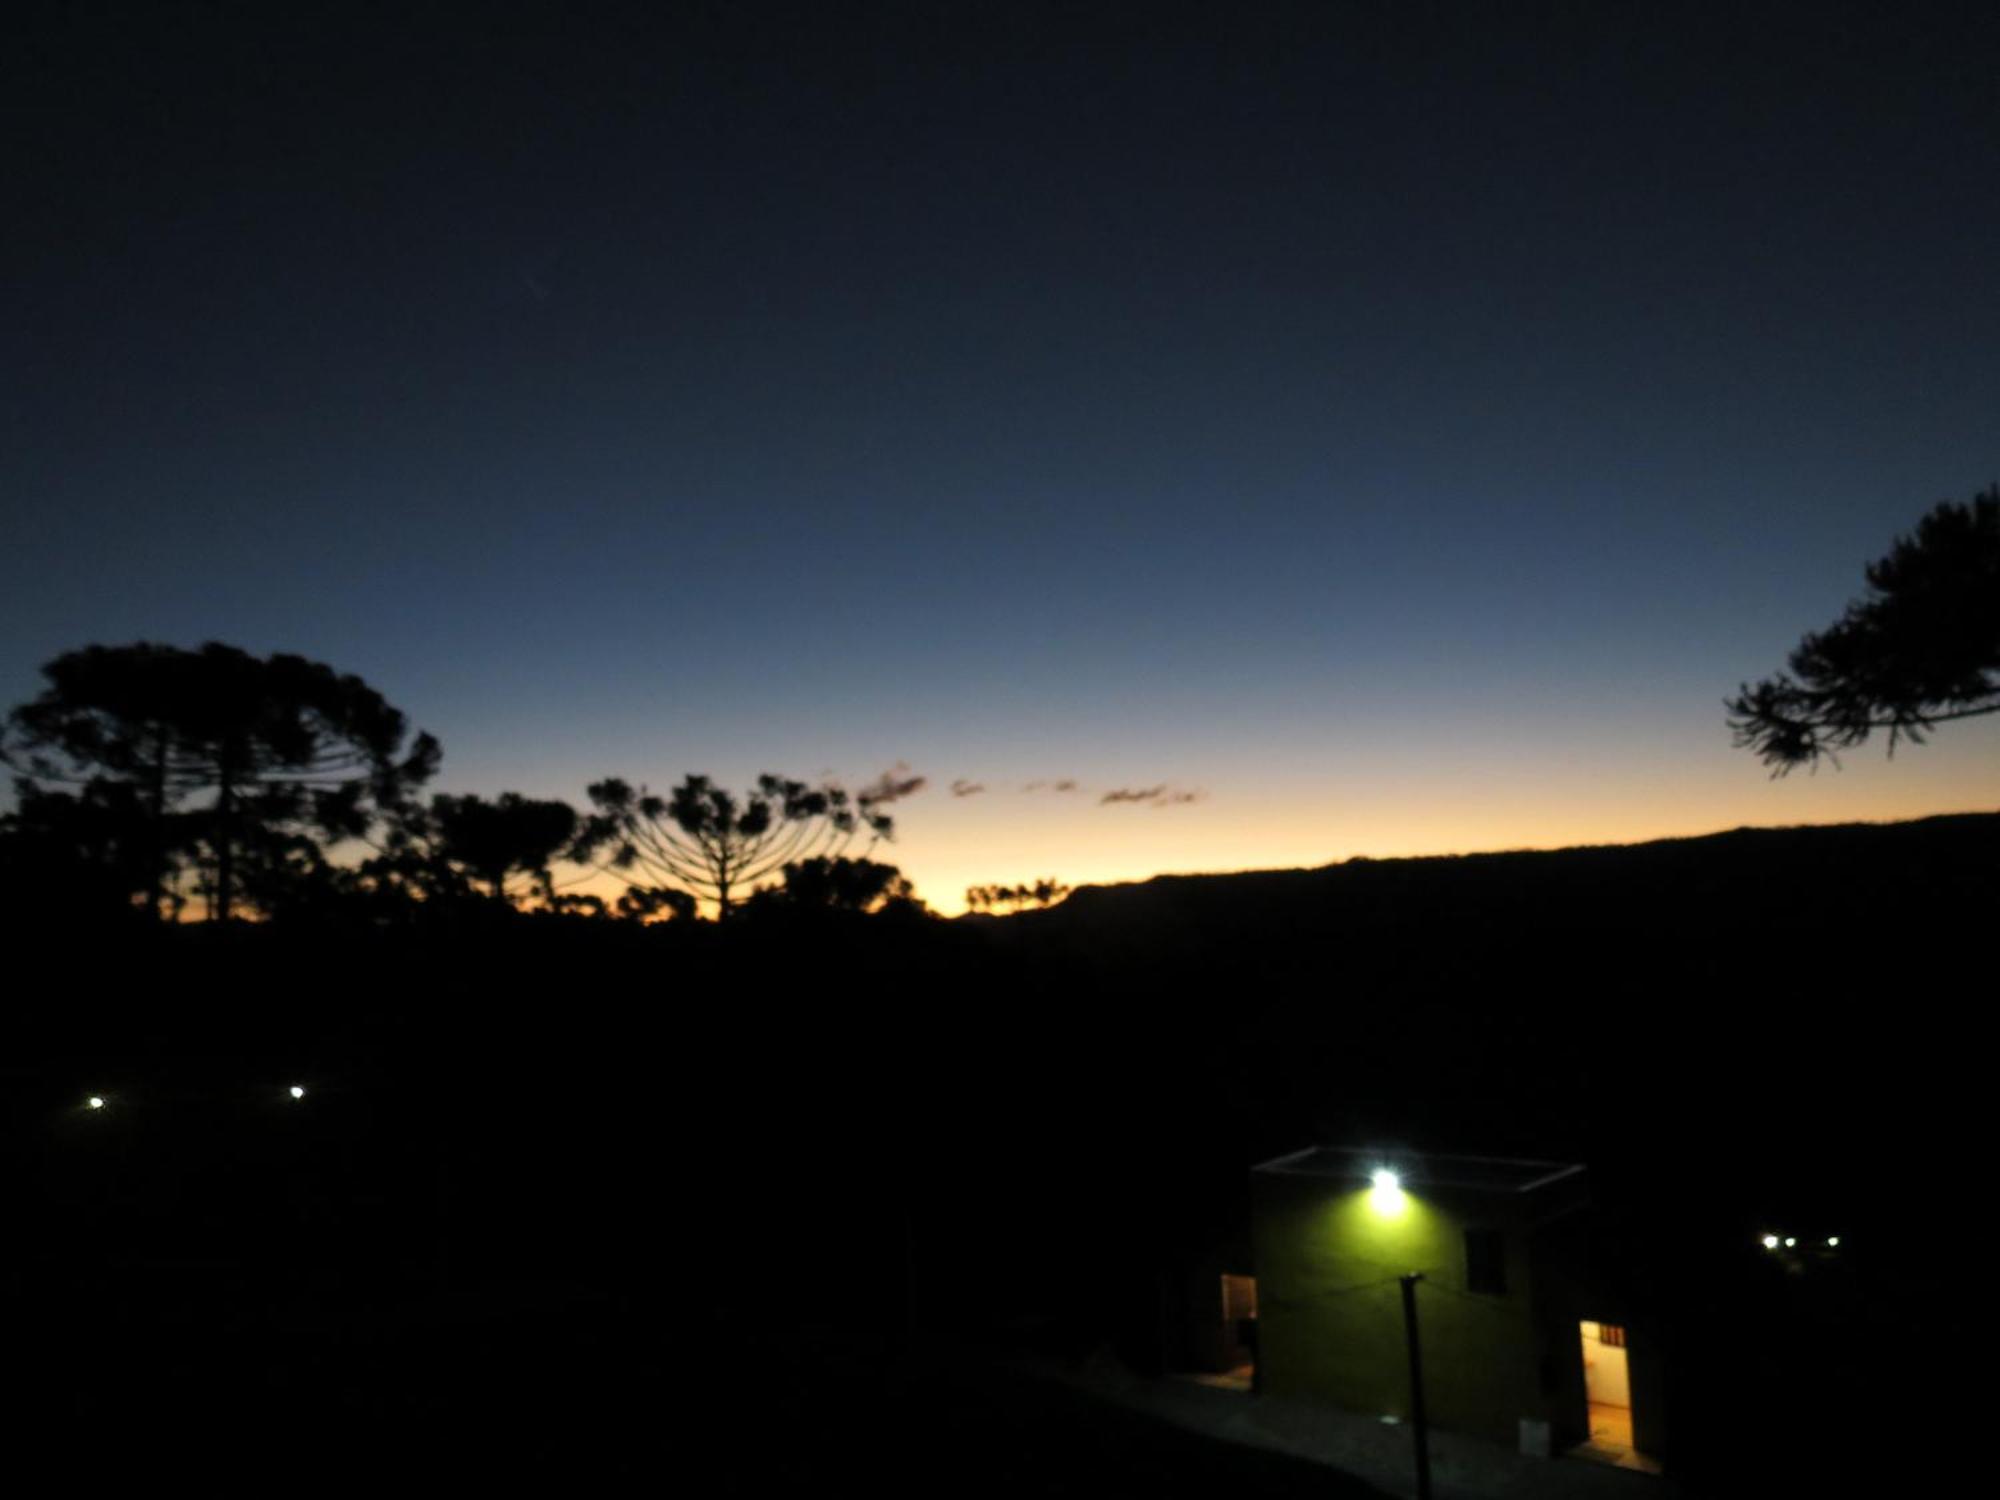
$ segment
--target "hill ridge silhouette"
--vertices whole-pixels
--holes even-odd
[[[1889,854],[1897,844],[1990,842],[2000,858],[2000,812],[1957,812],[1901,820],[1765,825],[1746,824],[1702,834],[1673,835],[1627,843],[1591,843],[1542,848],[1512,848],[1439,854],[1384,856],[1357,855],[1323,865],[1215,872],[1163,872],[1141,880],[1080,885],[1055,906],[1005,919],[970,913],[980,924],[1005,920],[1050,926],[1086,913],[1094,918],[1136,905],[1146,897],[1239,893],[1267,898],[1290,889],[1336,888],[1341,879],[1392,874],[1445,876],[1470,869],[1541,875],[1587,860],[1620,860],[1636,866],[1649,861],[1727,858],[1756,845],[1756,853],[1835,852]]]

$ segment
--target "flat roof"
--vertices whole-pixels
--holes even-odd
[[[1394,1170],[1402,1182],[1414,1187],[1425,1186],[1505,1194],[1523,1194],[1584,1172],[1583,1164],[1543,1160],[1419,1152],[1399,1148],[1330,1147],[1311,1147],[1254,1166],[1253,1172],[1308,1176],[1337,1181],[1366,1182],[1380,1169]]]

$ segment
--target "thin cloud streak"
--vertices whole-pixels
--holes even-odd
[[[907,763],[901,761],[856,793],[856,800],[861,806],[870,807],[892,803],[922,791],[928,784],[928,777],[913,773]]]
[[[1195,803],[1205,796],[1201,791],[1176,789],[1163,783],[1147,788],[1119,788],[1104,793],[1099,799],[1099,805],[1126,804],[1141,804],[1159,808]]]

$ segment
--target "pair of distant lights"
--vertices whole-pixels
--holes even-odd
[[[1797,1247],[1799,1242],[1796,1237],[1783,1237],[1773,1234],[1767,1234],[1762,1237],[1760,1242],[1765,1250],[1793,1249]],[[1829,1236],[1822,1242],[1826,1248],[1838,1248],[1842,1242],[1840,1236]]]
[[[87,1108],[94,1110],[100,1110],[106,1107],[107,1101],[103,1096],[91,1095],[85,1100]],[[306,1090],[303,1086],[293,1085],[287,1089],[288,1096],[294,1100],[302,1100],[306,1094]]]

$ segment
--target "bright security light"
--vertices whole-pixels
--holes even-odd
[[[1405,1210],[1407,1202],[1401,1186],[1399,1174],[1383,1167],[1374,1171],[1371,1175],[1372,1190],[1369,1196],[1371,1206],[1377,1214],[1387,1217],[1399,1216]]]
[[[1779,1247],[1781,1242],[1778,1236],[1774,1234],[1765,1234],[1761,1240],[1761,1244],[1768,1250],[1775,1250]]]
[[[1827,1248],[1838,1248],[1840,1244],[1840,1236],[1829,1236],[1826,1241]]]
[[[1797,1242],[1795,1237],[1786,1237],[1783,1242],[1785,1248],[1792,1248],[1796,1247]]]
[[[105,1101],[102,1096],[92,1095],[87,1098],[87,1107],[94,1110],[105,1108]]]
[[[295,1100],[301,1100],[305,1095],[306,1091],[302,1086],[296,1085],[292,1085],[289,1090],[290,1097]]]

